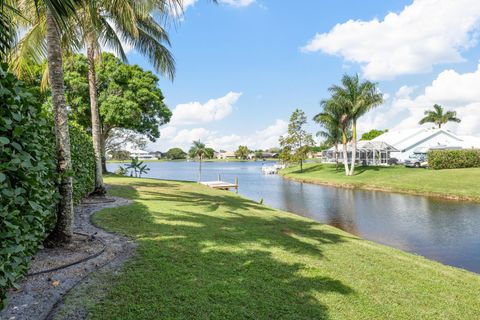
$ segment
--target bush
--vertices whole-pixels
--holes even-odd
[[[0,244],[0,310],[4,306],[7,288],[16,286],[15,282],[27,272],[30,258],[35,253],[54,226],[56,216],[55,211],[58,203],[55,140],[52,120],[52,116],[43,111],[38,102],[12,74],[5,72],[6,67],[0,64]],[[70,124],[73,186],[73,196],[75,203],[94,189],[95,175],[95,158],[91,139],[87,133],[77,125]]]
[[[0,65],[0,241],[1,245],[0,254],[0,310],[4,305],[7,287],[15,286],[15,281],[27,272],[28,264],[30,259],[53,226],[55,219],[55,210],[57,202],[56,187],[56,167],[54,141],[52,127],[41,112],[40,106],[33,97],[11,73],[7,73],[5,65]]]
[[[72,168],[73,190],[73,198],[75,203],[77,203],[84,197],[94,190],[95,184],[95,156],[91,137],[77,124],[70,124],[69,129],[71,148]]]
[[[430,167],[435,170],[444,169],[467,168],[480,167],[480,149],[464,149],[462,150],[440,150],[430,151],[428,154],[428,162]]]

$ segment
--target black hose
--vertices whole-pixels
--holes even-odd
[[[95,238],[94,235],[91,235],[79,232],[74,232],[74,234],[90,237],[88,238],[92,239],[96,239],[101,243],[103,247],[100,251],[89,256],[70,263],[53,268],[40,271],[32,273],[29,273],[25,276],[33,276],[52,272],[67,268],[87,261],[99,256],[100,255],[104,252],[107,246],[105,242],[101,239],[99,238]]]

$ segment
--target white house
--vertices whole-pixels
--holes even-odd
[[[397,130],[389,131],[372,140],[372,141],[385,142],[399,151],[391,152],[391,156],[402,162],[407,159],[413,154],[426,152],[431,148],[445,147],[450,148],[480,148],[480,139],[475,137],[465,137],[459,136],[445,129],[429,129],[420,127],[415,129]]]
[[[222,160],[229,159],[234,159],[236,158],[235,153],[236,152],[227,151],[225,152],[221,152],[221,153],[217,155],[217,159],[224,159]]]
[[[148,160],[155,159],[155,156],[146,151],[137,149],[133,150],[134,149],[130,150],[129,150],[131,159],[132,158],[136,158],[137,156],[139,160]]]

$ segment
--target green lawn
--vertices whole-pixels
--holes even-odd
[[[480,168],[440,170],[432,170],[411,168],[407,168],[402,166],[386,167],[361,167],[357,168],[354,176],[346,177],[342,165],[337,173],[334,165],[313,163],[309,163],[304,166],[304,172],[300,173],[298,166],[286,168],[280,172],[284,177],[298,181],[339,186],[378,190],[437,196],[455,199],[463,199],[467,200],[480,201]]]
[[[106,177],[106,182],[111,185],[110,194],[136,200],[135,204],[125,207],[103,210],[95,216],[94,221],[106,229],[133,237],[139,244],[136,254],[117,275],[104,275],[84,293],[92,319],[353,319],[480,319],[480,276],[391,248],[363,240],[332,227],[298,216],[269,208],[226,191],[218,191],[193,183],[119,177]],[[106,298],[98,300],[94,291],[106,291]],[[80,303],[70,299],[66,305]]]

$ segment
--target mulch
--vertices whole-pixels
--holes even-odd
[[[20,283],[20,290],[11,289],[8,294],[8,302],[6,308],[0,312],[0,319],[17,320],[30,320],[49,319],[53,317],[56,311],[63,302],[65,295],[76,288],[81,282],[86,281],[91,273],[100,269],[114,268],[119,269],[122,263],[128,259],[134,252],[136,246],[133,241],[125,237],[104,231],[91,223],[91,216],[100,209],[129,205],[132,201],[116,197],[94,197],[85,199],[82,203],[75,207],[75,235],[71,244],[63,247],[42,249],[33,257],[28,274]],[[74,264],[65,268],[60,267],[70,264]],[[84,318],[86,313],[77,318]]]

